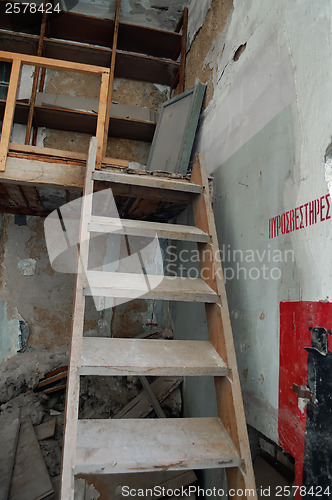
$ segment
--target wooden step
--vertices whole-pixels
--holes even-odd
[[[175,180],[163,177],[159,177],[154,175],[146,175],[144,174],[140,175],[123,173],[112,171],[103,170],[101,171],[94,171],[93,176],[93,180],[98,181],[103,181],[113,183],[120,183],[128,185],[142,186],[163,189],[168,189],[190,193],[198,194],[202,193],[203,189],[201,185],[196,184],[183,180]]]
[[[125,375],[164,376],[226,376],[229,372],[224,362],[213,347],[209,341],[185,341],[106,338],[85,337],[83,341],[82,356],[80,375],[121,376]]]
[[[116,233],[134,236],[149,237],[169,238],[170,239],[206,243],[210,240],[210,236],[201,230],[193,226],[189,226],[174,224],[170,224],[126,219],[92,216],[89,225],[90,232],[103,233]]]
[[[218,418],[169,419],[95,420],[78,420],[78,426],[75,474],[102,474],[167,470],[198,469],[235,467],[240,466],[241,461],[235,448],[223,426]]]
[[[113,272],[87,271],[88,287],[84,289],[84,294],[88,296],[101,297],[112,297],[133,299],[142,298],[146,299],[214,303],[218,302],[218,295],[200,278],[194,279],[182,277],[172,277],[166,276]]]

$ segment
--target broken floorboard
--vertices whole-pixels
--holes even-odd
[[[2,414],[0,418],[0,441],[1,445],[0,464],[0,499],[6,500],[8,496],[14,463],[19,434],[20,424],[19,412],[15,413]]]
[[[147,395],[145,390],[131,401],[112,418],[116,419],[125,418],[127,419],[144,418],[150,414],[153,409],[152,404]],[[162,378],[160,377],[150,384],[151,389],[160,403],[164,401],[183,381],[183,377],[168,377]]]
[[[10,490],[10,500],[41,500],[53,493],[53,488],[37,439],[30,417],[26,417],[21,422],[21,426],[18,441],[17,449]]]
[[[53,437],[55,432],[56,418],[52,419],[42,423],[41,424],[34,427],[35,432],[38,440],[39,441],[52,437]]]

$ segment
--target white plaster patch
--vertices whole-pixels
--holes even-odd
[[[331,197],[332,195],[332,150],[331,153],[327,153],[325,163],[325,178],[328,185],[328,187]]]
[[[298,407],[302,415],[303,413],[304,415],[305,411],[308,401],[308,399],[299,397],[298,400]]]
[[[24,259],[19,261],[18,264],[18,269],[19,269],[22,276],[32,276],[35,274],[36,270],[36,265],[37,261],[35,259],[29,258],[28,259]]]

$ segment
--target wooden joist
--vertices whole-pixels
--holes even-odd
[[[93,420],[78,420],[78,427],[75,471],[76,474],[141,472],[148,471],[238,467],[241,463],[239,456],[227,433],[218,418],[185,419]]]
[[[131,375],[154,376],[227,376],[229,370],[219,355],[208,341],[192,341],[129,339],[84,337],[83,342],[80,375],[99,375],[104,376],[111,375],[116,376]]]
[[[83,153],[60,150],[52,148],[40,147],[29,145],[25,145],[10,143],[9,146],[9,156],[16,154],[18,155],[14,157],[21,157],[27,159],[42,161],[57,162],[61,163],[61,161],[71,164],[85,165],[87,160],[87,154]],[[129,161],[125,160],[108,157],[104,157],[103,160],[103,165],[108,166],[112,166],[124,168],[129,168]]]

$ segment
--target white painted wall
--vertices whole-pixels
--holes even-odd
[[[269,0],[234,0],[234,8],[225,33],[220,34],[215,43],[218,50],[210,51],[207,62],[214,71],[214,97],[203,114],[197,149],[205,154],[209,171],[214,173],[214,207],[220,243],[243,251],[294,250],[294,263],[289,255],[287,262],[262,262],[271,268],[276,267],[281,271],[281,279],[235,279],[227,281],[227,287],[240,371],[249,423],[277,442],[278,377],[279,373],[279,301],[300,300],[332,300],[332,241],[331,220],[270,240],[268,233],[269,218],[332,192],[332,161],[330,156],[325,164],[325,154],[332,137],[332,112],[331,89],[332,74],[331,53],[331,2],[324,0],[279,1]],[[246,49],[237,62],[232,59],[239,46],[246,43]],[[200,9],[201,3],[196,0],[190,2],[190,16]],[[245,263],[247,270],[260,264],[257,254],[254,263]],[[191,24],[193,31],[200,29],[196,21]]]

